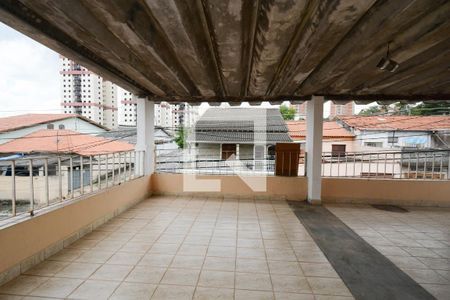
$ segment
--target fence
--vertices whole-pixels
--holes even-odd
[[[449,166],[450,150],[422,150],[420,151],[408,151],[368,152],[336,153],[323,153],[322,160],[322,176],[327,177],[345,177],[399,179],[432,179],[437,180],[450,179]]]
[[[374,152],[330,152],[322,153],[322,177],[342,177],[398,179],[422,179],[437,180],[450,179],[449,162],[450,150],[423,150],[419,151],[396,151]],[[156,157],[156,171],[170,173],[218,174],[253,174],[274,175],[275,165],[275,157],[267,156],[262,159],[251,159],[247,158],[223,160],[218,156],[198,156],[182,150],[172,151],[158,151]],[[306,176],[306,157],[300,154],[298,176]]]
[[[143,151],[131,151],[87,156],[73,156],[69,155],[53,156],[37,156],[8,160],[0,160],[0,220],[25,213],[33,215],[35,210],[47,207],[51,205],[76,198],[82,195],[96,192],[141,176],[143,172]]]

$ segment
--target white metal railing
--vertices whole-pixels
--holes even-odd
[[[333,153],[323,153],[322,158],[322,176],[327,177],[348,177],[398,179],[420,179],[437,180],[450,179],[450,172],[449,168],[450,160],[450,150],[420,150],[415,151],[396,151],[374,152],[349,152],[341,153],[337,152]]]
[[[74,199],[81,196],[99,191],[139,177],[143,176],[144,151],[129,151],[87,156],[61,155],[39,156],[31,156],[14,159],[4,160],[0,159],[0,220],[27,213],[33,216],[35,211],[55,204]]]

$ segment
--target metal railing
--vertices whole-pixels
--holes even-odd
[[[187,150],[177,149],[179,150],[166,150],[162,149],[155,152],[156,162],[156,172],[163,173],[185,173],[194,174],[217,175],[275,175],[275,157],[272,155],[266,155],[260,159],[255,159],[250,155],[246,154],[239,157],[235,157],[231,159],[223,159],[218,155],[210,155],[191,153]],[[304,163],[305,157],[301,156],[299,160],[302,164],[299,164],[298,176],[304,176],[305,172]]]
[[[347,177],[370,178],[399,179],[420,179],[437,180],[450,179],[449,162],[450,164],[450,150],[422,150],[418,151],[399,151],[369,152],[323,153],[322,158],[322,176],[327,177]]]
[[[31,156],[7,160],[0,159],[0,220],[27,213],[33,215],[36,210],[67,201],[117,185],[143,175],[143,167],[144,151],[129,151],[87,156],[61,155],[43,156]]]

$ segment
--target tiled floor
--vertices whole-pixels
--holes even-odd
[[[154,197],[139,204],[96,230],[13,281],[0,288],[0,299],[154,299],[337,299],[352,299],[350,292],[286,203],[282,201],[219,199],[205,199],[185,197]],[[439,299],[450,299],[450,210],[440,209],[415,209],[403,214],[378,210],[368,206],[326,206],[366,240]]]
[[[273,202],[260,200],[206,199],[183,197],[154,197],[143,202],[109,222],[15,280],[0,288],[0,299],[40,299],[44,298],[103,299],[262,299],[352,299],[350,292],[288,206],[284,201]]]
[[[326,207],[357,233],[406,273],[438,299],[446,300],[450,299],[450,209],[440,208],[407,208],[409,212],[405,213],[383,211],[370,206],[340,205],[327,205]]]

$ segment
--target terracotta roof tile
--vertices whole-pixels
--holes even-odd
[[[111,140],[100,137],[84,134],[69,130],[54,130],[44,129],[32,133],[23,137],[13,140],[4,144],[0,145],[0,153],[64,153],[68,154],[71,153],[85,156],[110,153],[122,151],[130,151],[134,149],[133,145],[124,142]]]
[[[350,127],[361,130],[391,130],[414,131],[425,131],[446,130],[450,130],[450,116],[352,116],[350,117],[340,117],[339,119]]]
[[[99,127],[103,128],[105,127],[92,121],[86,118],[76,114],[22,114],[24,115],[19,115],[1,118],[0,119],[0,133],[5,132],[16,130],[18,129],[30,127],[35,125],[42,124],[75,117],[82,119]]]
[[[348,131],[339,124],[333,121],[328,122],[323,122],[323,139],[340,138],[346,138],[353,139],[354,135]],[[297,121],[288,121],[287,124],[289,130],[289,134],[293,140],[304,140],[306,136],[306,121],[302,120]]]

